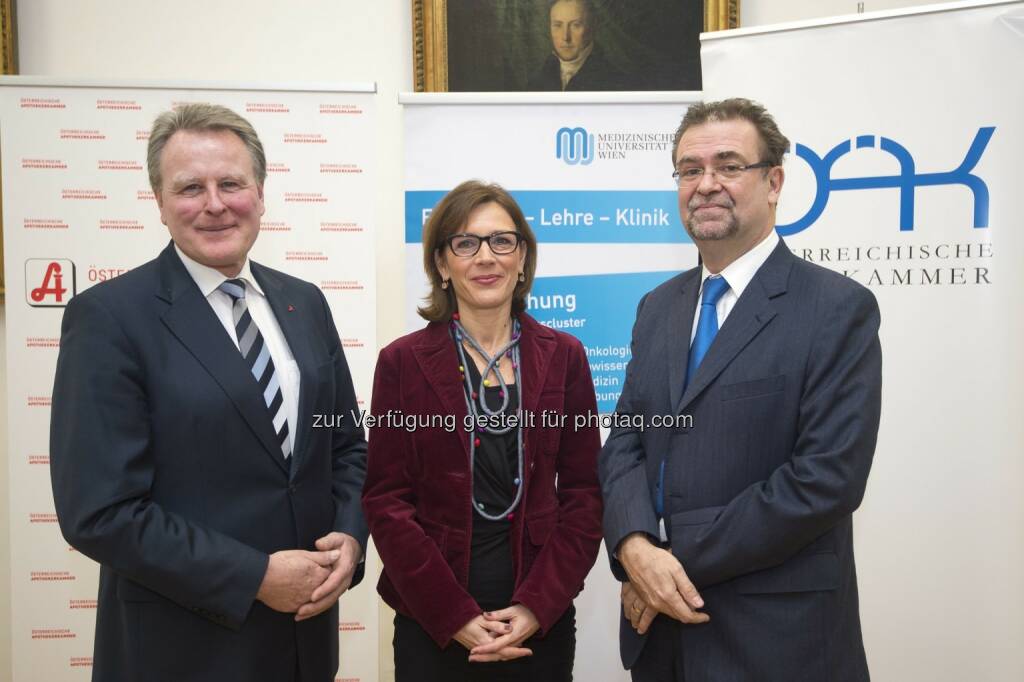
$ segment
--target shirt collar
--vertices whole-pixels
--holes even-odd
[[[773,228],[762,241],[724,268],[719,274],[725,278],[737,298],[741,295],[758,271],[768,258],[780,240],[775,230]],[[702,266],[702,286],[707,277],[712,275],[706,266]]]
[[[554,53],[560,64],[560,73],[563,90],[567,85],[568,81],[572,79],[581,68],[594,49],[594,43],[592,40],[589,45],[582,49],[579,55],[574,60],[562,60],[557,54],[557,52]]]
[[[252,274],[249,260],[247,256],[239,273],[233,278],[229,278],[214,268],[201,264],[187,256],[175,242],[174,248],[189,274],[198,286],[204,297],[208,297],[212,292],[216,291],[221,284],[229,279],[241,279],[245,281],[248,289],[252,289],[261,296],[265,296],[264,292]]]

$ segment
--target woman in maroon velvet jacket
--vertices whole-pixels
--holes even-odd
[[[434,209],[424,231],[424,264],[432,290],[420,314],[430,322],[425,329],[402,337],[380,351],[374,382],[368,465],[362,505],[385,568],[377,590],[395,610],[396,680],[571,680],[575,645],[574,600],[596,558],[601,538],[601,497],[595,468],[600,436],[596,427],[574,428],[574,416],[597,413],[587,355],[577,338],[543,327],[524,312],[536,265],[536,240],[515,200],[499,186],[469,181],[452,190]]]

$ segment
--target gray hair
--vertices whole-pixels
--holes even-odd
[[[227,107],[205,103],[190,103],[162,113],[155,120],[150,134],[147,151],[147,167],[150,183],[154,192],[159,192],[162,181],[160,166],[163,149],[170,138],[177,132],[182,130],[197,131],[229,131],[237,135],[246,146],[252,160],[254,176],[258,184],[262,185],[266,177],[266,159],[263,147],[253,126],[244,118]]]

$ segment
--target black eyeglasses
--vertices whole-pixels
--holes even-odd
[[[458,234],[450,236],[446,240],[449,247],[453,254],[462,257],[470,257],[476,255],[480,248],[482,242],[487,242],[492,253],[499,255],[509,254],[515,251],[518,247],[522,238],[518,232],[510,231],[503,231],[493,233],[485,237],[469,234]]]
[[[760,168],[771,168],[772,164],[765,161],[746,165],[731,162],[715,165],[710,171],[712,175],[722,181],[730,181],[739,178],[744,171]],[[690,185],[698,183],[707,171],[703,166],[684,166],[676,169],[671,175],[678,186]]]

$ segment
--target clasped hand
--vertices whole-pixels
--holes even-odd
[[[672,553],[655,545],[643,534],[638,533],[629,536],[621,542],[617,556],[631,580],[623,586],[621,596],[625,615],[642,635],[659,612],[687,624],[703,623],[710,620],[708,615],[697,610],[705,605],[696,588],[689,579],[681,564]]]
[[[315,616],[329,609],[349,586],[362,552],[358,542],[352,536],[338,532],[333,532],[315,541],[318,551],[284,550],[271,554],[265,574],[256,597],[270,608],[282,612],[296,614],[295,619],[299,621]]]
[[[453,638],[470,651],[469,662],[486,662],[503,661],[532,655],[532,650],[522,647],[522,643],[539,629],[539,623],[530,609],[520,604],[496,611],[486,612],[472,619],[455,634]]]

